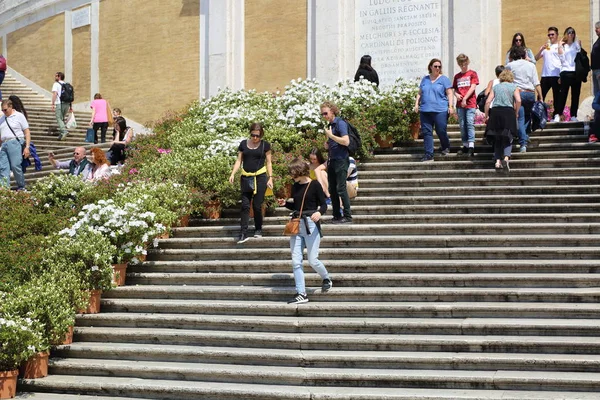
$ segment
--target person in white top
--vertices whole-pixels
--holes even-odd
[[[97,181],[101,179],[107,178],[111,175],[109,163],[104,152],[99,148],[91,148],[92,162],[86,166],[87,172],[85,180],[88,181]]]
[[[10,188],[10,171],[12,170],[17,186],[17,190],[25,190],[25,180],[23,171],[21,166],[23,157],[30,157],[30,132],[27,120],[23,114],[15,110],[11,100],[3,100],[1,104],[3,116],[0,119],[0,186]]]
[[[559,44],[558,37],[558,28],[549,26],[547,36],[548,38],[546,43],[540,47],[539,51],[535,56],[536,61],[543,57],[543,65],[540,83],[543,100],[551,88],[553,92],[553,99],[555,107],[554,112],[554,122],[560,122],[560,115],[557,111],[556,106],[560,97],[560,75],[562,63],[558,51]]]
[[[558,53],[561,60],[560,85],[560,98],[558,104],[555,104],[555,110],[561,116],[565,107],[569,89],[571,89],[571,121],[577,122],[576,118],[578,109],[582,82],[576,78],[575,69],[575,57],[581,50],[581,41],[577,39],[575,30],[569,26],[565,31],[564,37],[559,44],[558,49]]]
[[[55,75],[55,81],[52,87],[52,111],[54,111],[59,129],[59,140],[62,140],[68,133],[65,124],[65,117],[71,108],[71,104],[62,104],[60,99],[63,88],[65,75],[61,72],[57,72]]]

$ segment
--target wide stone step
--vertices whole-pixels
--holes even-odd
[[[534,139],[527,145],[527,153],[532,153],[537,154],[541,152],[548,152],[557,151],[562,153],[577,150],[598,150],[600,145],[593,143],[589,143],[587,135],[574,135],[569,137],[553,137]],[[446,156],[447,158],[466,159],[473,159],[491,157],[494,153],[493,147],[487,144],[477,143],[474,150],[474,156],[468,157],[457,153],[462,147],[460,140],[450,140],[450,154]],[[418,155],[420,160],[424,152],[423,141],[418,141],[402,147],[402,155]],[[519,152],[519,147],[513,142],[512,156],[521,158],[526,155]],[[438,151],[436,156],[444,157]],[[434,148],[439,148],[439,145],[434,144]]]
[[[415,179],[400,178],[391,172],[388,176],[375,178],[360,178],[359,183],[358,197],[362,197],[365,193],[369,194],[384,190],[389,191],[413,190],[421,187],[434,188],[443,193],[450,192],[466,188],[470,189],[475,194],[491,186],[508,190],[526,189],[530,187],[538,187],[547,190],[555,189],[560,191],[563,186],[598,186],[600,182],[600,175],[590,175],[583,178],[579,176],[570,176],[518,177],[495,173],[494,175],[483,177],[472,176],[468,173],[463,176],[451,177],[427,177]]]
[[[429,388],[382,388],[299,386],[247,384],[169,380],[91,377],[73,376],[52,376],[36,380],[24,380],[20,386],[25,390],[47,391],[61,393],[81,393],[87,395],[122,396],[126,393],[129,397],[173,400],[204,399],[237,400],[244,399],[269,400],[282,399],[323,400],[353,399],[370,400],[392,400],[415,399],[430,400],[451,399],[458,400],[469,399],[512,400],[522,399],[535,400],[562,399],[597,400],[597,393],[588,392],[544,391],[542,377],[545,373],[537,374],[540,388],[536,392],[513,390],[513,378],[526,377],[522,372],[503,372],[492,373],[490,379],[495,389],[488,390],[478,389],[460,389],[436,388],[435,393]],[[432,375],[424,375],[428,380],[436,381]],[[584,378],[578,382],[583,385]]]
[[[385,273],[391,272],[400,273],[523,273],[597,273],[600,269],[600,260],[588,259],[533,259],[509,258],[497,260],[489,259],[424,259],[381,259],[377,260],[335,259],[328,260],[326,267],[331,274],[356,272]],[[191,261],[149,261],[128,267],[128,272],[203,273],[216,273],[241,272],[245,273],[266,272],[275,274],[288,271],[291,266],[290,257],[278,259],[273,259],[266,263],[261,260],[234,259]],[[305,260],[305,271],[312,271]]]
[[[340,256],[348,250],[361,249],[356,255],[372,256],[372,252],[379,252],[384,256],[416,254],[420,251],[435,253],[456,250],[460,250],[466,253],[471,252],[477,252],[483,248],[487,249],[493,254],[498,246],[512,247],[504,250],[508,252],[512,249],[522,252],[530,251],[534,246],[542,250],[547,250],[541,246],[551,246],[561,242],[564,246],[579,247],[583,253],[588,249],[584,246],[591,248],[600,241],[600,235],[592,234],[536,235],[526,234],[522,235],[514,234],[505,235],[492,233],[484,236],[479,234],[467,235],[450,234],[446,237],[430,229],[429,235],[363,235],[356,237],[325,236],[321,239],[320,248],[322,255],[333,254],[338,250]],[[179,238],[159,239],[160,248],[150,250],[149,255],[167,255],[169,250],[185,251],[189,249],[200,252],[205,250],[215,257],[233,259],[238,257],[230,258],[230,254],[236,254],[243,257],[255,252],[262,253],[266,250],[272,252],[272,256],[263,259],[290,258],[289,238],[280,234],[272,237],[268,236],[258,239],[253,239],[249,245],[237,245],[237,238],[228,237],[190,238]]]
[[[241,301],[145,299],[110,299],[102,298],[101,303],[102,313],[129,313],[133,316],[136,313],[195,314],[231,315],[331,317],[336,318],[366,316],[364,317],[423,318],[560,318],[596,319],[600,317],[600,305],[588,303],[526,303],[486,302],[482,303],[458,302],[437,303],[433,302],[402,302],[398,303],[380,302],[330,302],[326,303],[310,302],[298,307],[292,307],[282,302],[255,301],[251,302]],[[565,344],[565,352],[570,352],[569,344]],[[597,352],[589,347],[590,352]]]
[[[336,287],[413,287],[417,286],[436,287],[504,287],[508,288],[529,287],[591,287],[600,286],[600,274],[567,274],[555,273],[549,274],[535,273],[531,274],[523,273],[446,274],[434,273],[364,273],[337,273],[334,277]],[[212,272],[204,273],[195,272],[189,273],[132,272],[127,274],[127,285],[188,285],[259,286],[294,287],[294,277],[292,271],[288,273],[216,273]],[[310,286],[318,286],[322,283],[319,276],[312,274],[306,277],[306,284]]]
[[[460,302],[464,301],[547,302],[591,303],[600,301],[600,288],[472,288],[454,287],[450,288],[428,287],[369,287],[339,288],[323,294],[319,288],[307,287],[307,292],[311,300],[326,302],[351,301],[380,302],[417,301]],[[288,301],[295,293],[295,289],[291,287],[234,287],[212,286],[194,286],[151,285],[147,286],[124,286],[102,294],[104,298],[139,298],[148,299],[233,300],[252,299],[252,301]]]
[[[403,179],[415,181],[423,179],[434,179],[443,180],[447,178],[461,178],[465,180],[476,179],[478,184],[482,184],[491,179],[509,182],[516,178],[523,178],[523,182],[532,177],[532,179],[541,177],[551,179],[557,179],[562,177],[578,179],[585,178],[598,175],[598,167],[582,167],[540,168],[516,169],[512,168],[508,176],[503,175],[501,176],[488,164],[489,168],[481,169],[461,169],[405,170],[394,168],[376,170],[372,169],[368,170],[362,170],[362,164],[359,168],[359,182],[361,189],[363,186],[363,182],[367,180],[379,179],[381,182],[388,179]]]
[[[475,187],[466,185],[440,188],[441,187],[384,187],[380,186],[364,187],[360,187],[360,195],[352,202],[356,204],[361,204],[361,201],[367,202],[372,198],[384,197],[385,196],[392,198],[396,196],[414,196],[418,197],[426,195],[436,196],[441,192],[448,196],[487,195],[497,195],[503,197],[513,195],[549,195],[594,194],[599,192],[600,185],[589,184],[584,184],[585,180],[580,180],[581,185],[556,185],[504,186],[500,185]]]
[[[113,377],[130,377],[146,379],[164,379],[189,381],[218,381],[230,383],[240,383],[274,385],[280,385],[366,387],[430,387],[479,388],[496,389],[495,379],[501,376],[519,389],[538,389],[542,382],[546,390],[597,390],[600,386],[600,374],[589,372],[576,373],[547,371],[547,375],[529,371],[507,370],[499,372],[494,371],[452,370],[426,369],[403,369],[363,368],[349,369],[332,367],[328,368],[301,366],[292,367],[282,366],[233,366],[226,364],[146,362],[103,360],[59,360],[51,363],[50,372],[65,375],[77,375],[88,376],[90,372],[85,368],[86,361],[96,376]]]
[[[351,201],[358,206],[372,204],[386,205],[405,204],[433,205],[448,204],[487,204],[493,206],[500,206],[507,203],[525,204],[556,203],[587,203],[600,202],[600,193],[591,193],[589,194],[506,194],[501,196],[488,194],[477,195],[477,194],[470,195],[460,194],[452,195],[448,194],[440,195],[424,195],[372,196],[368,197],[358,196]],[[443,192],[440,189],[438,193]]]
[[[388,160],[384,161],[374,160],[371,162],[361,164],[359,168],[366,171],[423,170],[463,170],[482,169],[494,171],[494,163],[491,157],[486,160],[457,160],[449,157],[436,159],[436,161],[424,163],[410,157],[404,160]],[[532,168],[557,168],[592,167],[596,168],[600,166],[600,158],[595,154],[588,153],[584,154],[575,154],[583,157],[566,158],[561,154],[559,159],[555,153],[549,158],[539,158],[537,154],[529,158],[515,158],[510,161],[511,171],[519,169]]]

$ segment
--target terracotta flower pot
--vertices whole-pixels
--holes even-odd
[[[64,345],[72,344],[73,342],[74,327],[70,325],[69,329],[65,335],[65,337],[61,344],[60,342],[59,344]]]
[[[221,215],[221,202],[218,200],[212,200],[214,201],[209,201],[206,205],[204,210],[202,214],[205,219],[219,219]]]
[[[142,262],[146,261],[147,257],[147,255],[145,254],[141,254],[137,256],[136,256],[139,261]]]
[[[420,121],[418,121],[410,124],[410,128],[411,136],[413,140],[417,140],[419,138],[421,126]]]
[[[159,239],[168,239],[170,236],[168,231],[165,231],[165,232],[158,236],[156,237]]]
[[[120,264],[112,264],[113,274],[113,282],[118,286],[123,286],[125,285],[126,275],[127,263],[122,263]]]
[[[44,352],[40,352],[36,354],[22,364],[19,370],[19,374],[22,378],[27,379],[34,379],[46,377],[48,374],[48,368],[49,350]]]
[[[384,139],[378,134],[374,136],[374,138],[380,148],[392,148],[393,146],[393,141],[390,137],[390,139]]]
[[[189,223],[190,215],[189,214],[182,216],[179,220],[179,226],[184,227],[188,227],[189,225]]]
[[[77,311],[80,313],[87,314],[95,314],[100,312],[100,299],[102,291],[100,290],[89,290],[89,302],[87,307],[84,311],[83,309]]]
[[[16,390],[18,373],[18,368],[17,370],[7,371],[0,371],[0,399],[7,399],[14,398],[16,394]]]

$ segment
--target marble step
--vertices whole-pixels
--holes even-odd
[[[494,163],[490,156],[488,159],[460,160],[448,157],[444,158],[439,158],[434,162],[423,163],[410,156],[403,160],[388,160],[384,161],[374,160],[360,164],[359,171],[377,171],[388,170],[392,171],[396,170],[411,171],[433,170],[437,171],[446,170],[465,170],[482,169],[494,171]],[[536,154],[522,157],[515,157],[510,161],[511,171],[520,169],[533,168],[537,169],[542,168],[596,168],[600,166],[600,158],[595,154],[587,152],[569,152],[573,155],[583,156],[581,157],[568,157],[564,154],[548,154],[549,158],[540,157]]]
[[[380,388],[299,386],[242,384],[169,380],[68,376],[52,376],[36,380],[22,380],[20,388],[24,391],[33,391],[107,396],[122,396],[126,394],[130,397],[170,400],[190,400],[203,399],[236,400],[242,399],[267,400],[293,399],[298,400],[404,400],[408,399],[429,400],[451,399],[458,400],[475,399],[498,400],[546,400],[559,398],[565,400],[597,400],[598,396],[597,392],[546,391],[541,386],[538,391],[521,391],[511,388],[512,378],[525,377],[523,373],[496,372],[492,377],[495,388],[490,390],[478,389],[420,388]]]
[[[453,287],[341,287],[326,293],[322,293],[320,286],[314,287],[307,286],[307,293],[311,301],[324,302],[355,301],[374,302],[404,302],[408,301],[467,302],[539,302],[554,303],[558,302],[577,303],[594,303],[600,301],[600,288],[528,288],[524,287],[514,288],[479,287],[475,288]],[[183,285],[179,286],[167,285],[142,285],[140,286],[123,286],[102,294],[103,298],[112,299],[137,298],[141,299],[206,300],[236,300],[251,299],[251,301],[288,301],[295,293],[294,286],[282,287],[236,287]]]
[[[443,193],[450,191],[467,188],[475,193],[488,187],[499,187],[511,189],[525,188],[535,186],[554,188],[559,188],[563,186],[592,186],[600,184],[600,175],[592,174],[585,176],[559,175],[551,176],[529,177],[499,174],[494,171],[490,176],[478,177],[470,172],[466,172],[461,176],[454,176],[411,178],[406,178],[396,175],[395,171],[389,171],[385,176],[383,172],[377,176],[364,177],[360,174],[358,196],[362,197],[364,193],[371,193],[377,190],[404,190],[424,187],[433,188]]]

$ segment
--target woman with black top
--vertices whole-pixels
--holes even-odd
[[[111,165],[116,165],[125,161],[126,157],[126,149],[129,144],[133,138],[133,129],[127,126],[126,121],[123,117],[117,117],[114,121],[114,126],[116,133],[111,146],[109,150],[111,155],[110,157]]]
[[[242,165],[241,190],[241,230],[237,244],[245,243],[249,238],[247,234],[251,201],[254,214],[254,220],[255,228],[254,237],[258,238],[262,237],[262,226],[263,222],[262,205],[267,187],[273,189],[271,153],[271,145],[262,139],[264,132],[262,125],[258,123],[252,123],[250,127],[250,139],[241,141],[238,150],[238,156],[229,179],[229,183],[233,184],[235,175]]]
[[[287,303],[292,304],[308,303],[308,299],[306,291],[303,267],[303,247],[307,248],[307,258],[310,265],[322,278],[322,292],[326,292],[333,286],[327,270],[318,257],[321,237],[320,219],[327,209],[326,199],[322,186],[317,182],[312,181],[309,176],[310,172],[309,163],[297,157],[289,166],[289,171],[295,183],[292,190],[293,202],[289,200],[284,205],[289,209],[294,211],[293,217],[301,217],[299,233],[290,237],[290,245],[294,277],[296,288],[296,295]],[[302,209],[302,215],[299,214]]]
[[[370,55],[365,55],[361,57],[359,66],[354,77],[354,82],[359,81],[361,76],[366,80],[370,82],[375,83],[378,87],[379,81],[378,74],[371,65],[371,61],[372,59]]]

